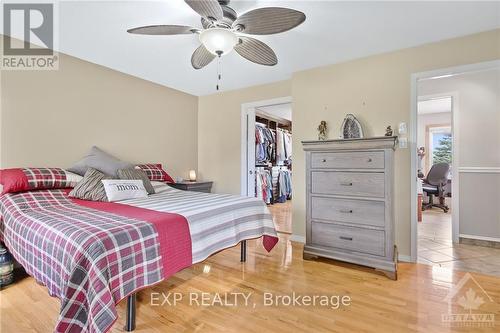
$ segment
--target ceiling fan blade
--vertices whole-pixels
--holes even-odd
[[[264,43],[256,39],[249,37],[243,36],[239,36],[240,42],[234,48],[235,51],[243,57],[248,60],[255,63],[268,66],[273,66],[277,64],[278,60],[276,55],[270,47]]]
[[[192,66],[196,69],[200,69],[204,67],[210,63],[216,56],[208,51],[205,47],[204,45],[200,45],[194,52],[192,55],[191,60]]]
[[[262,35],[275,34],[290,30],[304,22],[306,18],[305,14],[299,11],[287,8],[275,7],[268,7],[252,10],[243,14],[234,23],[232,27],[239,28],[241,32],[248,34]]]
[[[217,0],[185,0],[186,3],[196,12],[201,16],[207,18],[217,20],[223,20],[223,12],[222,8]]]
[[[150,26],[146,26],[129,29],[128,28],[127,32],[132,34],[153,35],[173,35],[186,34],[190,34],[194,33],[198,31],[198,29],[191,27],[187,26],[173,25],[152,25]]]

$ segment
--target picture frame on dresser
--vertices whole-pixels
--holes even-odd
[[[397,279],[397,248],[395,244],[393,195],[394,179],[394,154],[397,140],[396,136],[316,141],[302,141],[306,157],[306,242],[303,255],[305,259],[323,257],[371,267],[381,271],[391,279]]]

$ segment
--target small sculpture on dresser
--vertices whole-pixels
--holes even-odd
[[[393,130],[390,125],[388,127],[387,125],[385,136],[389,136],[387,137],[393,136]]]
[[[340,138],[343,139],[352,139],[363,138],[364,136],[362,127],[360,123],[353,114],[347,114],[342,124],[341,129],[341,133]]]
[[[321,121],[319,126],[317,130],[319,131],[318,136],[318,140],[322,140],[323,141],[327,139],[327,131],[328,129],[326,121]]]

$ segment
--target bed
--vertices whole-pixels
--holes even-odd
[[[30,191],[5,194],[0,197],[0,236],[18,262],[40,283],[46,286],[50,295],[61,299],[61,307],[55,332],[107,332],[117,319],[116,304],[127,297],[127,319],[126,330],[133,330],[135,325],[135,292],[158,283],[186,267],[204,260],[212,254],[241,243],[242,261],[246,258],[246,240],[263,236],[263,246],[270,252],[278,240],[271,216],[262,200],[238,196],[180,191],[162,183],[153,182],[156,193],[142,199],[131,199],[113,203],[85,201],[68,197],[68,190],[59,189]]]

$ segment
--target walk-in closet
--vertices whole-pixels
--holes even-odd
[[[257,109],[255,123],[255,178],[256,176],[255,196],[262,199],[269,205],[276,205],[285,204],[292,199],[292,126],[291,117],[284,114],[274,115],[269,111]]]

